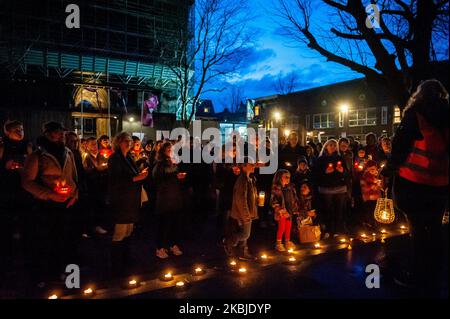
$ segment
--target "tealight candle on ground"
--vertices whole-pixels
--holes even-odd
[[[402,225],[401,224],[400,229],[405,230],[408,228],[404,225]]]
[[[321,248],[321,247],[320,243],[315,243],[314,246],[314,248],[318,249]]]
[[[136,288],[138,285],[139,284],[137,280],[135,279],[133,279],[128,282],[128,287],[131,288]]]
[[[172,274],[173,273],[169,272],[165,274],[164,274],[162,278],[163,281],[170,281],[174,279]]]
[[[231,260],[229,263],[229,265],[233,268],[237,266],[237,262],[235,260]]]
[[[382,229],[381,232],[382,234],[386,234],[388,232],[384,229]]]
[[[180,281],[176,282],[175,286],[178,288],[182,288],[186,287],[186,283],[183,281]]]
[[[344,238],[343,238],[341,239],[340,240],[341,243],[345,243],[348,241]]]
[[[372,233],[372,237],[373,235],[375,238],[376,234],[377,233]]]
[[[290,248],[289,250],[288,248],[288,253],[291,253],[289,254],[294,253],[294,249]]]
[[[245,267],[241,267],[242,268],[239,268],[238,272],[240,273],[238,274],[245,275],[247,273],[247,269]]]
[[[367,235],[364,233],[363,233],[359,236],[362,238],[367,238]]]
[[[352,246],[349,244],[347,248],[348,250],[352,250]]]
[[[83,293],[84,296],[92,296],[94,293],[94,289],[92,288],[88,288],[84,290]]]
[[[47,298],[50,299],[58,299],[59,298],[58,295],[54,294],[52,295],[51,295]]]
[[[196,267],[194,270],[194,273],[192,274],[197,275],[202,275],[206,272],[205,271],[204,269],[200,267]]]

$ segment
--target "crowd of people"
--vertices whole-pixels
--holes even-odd
[[[378,136],[368,133],[363,144],[350,136],[318,143],[300,144],[297,133],[293,131],[286,140],[279,140],[279,170],[273,175],[260,173],[261,164],[248,156],[244,157],[244,163],[237,163],[237,146],[223,149],[223,157],[227,149],[234,161],[212,163],[175,163],[174,143],[191,143],[190,151],[194,150],[193,141],[142,141],[126,132],[120,132],[112,141],[107,137],[81,139],[73,132],[67,131],[59,122],[44,123],[42,133],[33,144],[25,139],[22,122],[13,120],[5,123],[4,134],[0,146],[1,204],[2,218],[0,237],[2,261],[0,267],[10,267],[11,250],[13,237],[22,236],[26,245],[25,249],[30,264],[27,268],[38,281],[63,272],[63,267],[77,260],[77,242],[95,236],[111,236],[111,274],[118,277],[126,272],[130,251],[130,237],[143,214],[154,213],[157,218],[157,232],[154,254],[161,259],[182,255],[186,220],[194,228],[203,226],[212,213],[217,213],[216,239],[224,248],[226,255],[248,259],[253,259],[247,243],[251,236],[254,221],[258,220],[257,229],[262,232],[273,232],[274,248],[280,252],[295,248],[300,243],[299,232],[303,225],[319,226],[320,234],[317,240],[342,236],[355,231],[376,229],[377,225],[373,218],[376,202],[386,191],[392,197],[393,175],[388,171],[396,171],[402,163],[395,152],[405,141],[403,135],[395,136],[393,142],[389,136]],[[265,140],[266,153],[271,153],[274,141]],[[411,142],[421,132],[416,128],[415,135],[408,135]],[[415,104],[411,102],[409,114],[415,110]],[[443,142],[448,151],[448,128],[447,124],[447,142]]]

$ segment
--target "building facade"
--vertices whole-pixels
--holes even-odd
[[[173,124],[177,101],[177,80],[171,69],[160,60],[161,47],[167,48],[166,39],[180,35],[180,28],[189,29],[193,24],[192,16],[194,0],[50,0],[36,1],[18,0],[5,2],[0,9],[1,30],[0,35],[0,80],[3,93],[0,103],[0,122],[12,117],[24,121],[28,134],[35,136],[39,133],[36,123],[48,120],[56,120],[62,122],[81,136],[113,135],[120,130],[127,130],[134,133],[153,135],[159,124],[165,129]],[[68,28],[65,21],[71,12],[65,12],[68,4],[77,4],[80,15],[80,28]]]

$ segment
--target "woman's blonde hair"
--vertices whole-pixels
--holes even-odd
[[[319,155],[319,157],[322,157],[324,154],[324,152],[327,152],[327,146],[332,143],[335,143],[336,147],[336,151],[339,156],[340,154],[338,145],[338,141],[334,139],[328,139],[324,144]]]
[[[132,138],[130,134],[127,132],[120,132],[114,137],[113,142],[113,147],[115,152],[120,151],[120,144],[127,138],[131,139]]]

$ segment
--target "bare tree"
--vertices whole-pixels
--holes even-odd
[[[224,87],[205,89],[206,84],[221,78],[237,69],[242,58],[252,43],[252,35],[247,24],[250,18],[246,0],[196,0],[191,15],[191,21],[195,21],[189,28],[180,24],[178,34],[172,38],[159,40],[161,51],[161,59],[164,64],[169,66],[176,77],[178,90],[177,114],[187,128],[190,124],[195,113],[195,107],[203,94],[212,91],[223,91]]]
[[[336,62],[364,75],[368,79],[380,82],[388,88],[390,94],[396,101],[400,107],[404,107],[412,91],[423,80],[432,76],[432,62],[437,60],[440,50],[444,50],[443,55],[448,57],[448,34],[449,0],[387,0],[371,1],[373,5],[367,8],[373,10],[371,14],[367,12],[362,0],[314,0],[314,8],[321,4],[326,5],[330,12],[327,17],[333,24],[327,31],[313,23],[312,0],[277,0],[275,13],[278,17],[284,33],[298,43],[303,43],[323,56],[329,61]]]
[[[274,88],[277,92],[279,94],[284,95],[292,93],[296,88],[298,84],[298,76],[296,73],[292,72],[289,74],[285,76],[282,72],[280,72],[274,84]]]

